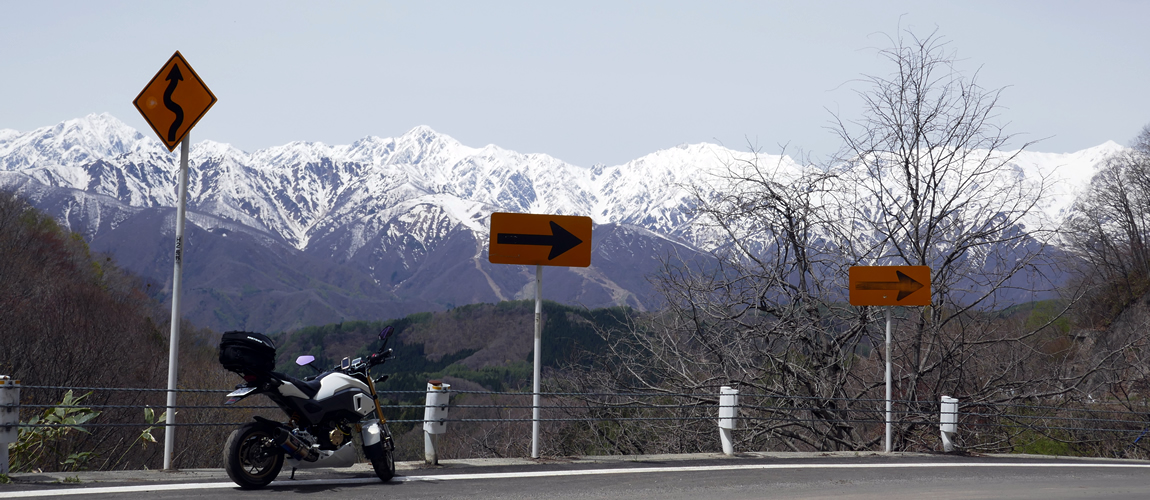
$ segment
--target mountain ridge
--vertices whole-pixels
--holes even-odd
[[[711,191],[724,190],[722,174],[754,161],[785,182],[804,168],[788,156],[733,151],[713,144],[685,144],[654,152],[621,165],[581,168],[544,154],[524,154],[490,145],[473,148],[423,125],[394,138],[367,136],[344,146],[300,141],[250,152],[207,139],[190,147],[189,224],[198,229],[189,243],[189,259],[195,262],[194,239],[233,239],[229,245],[206,245],[239,255],[211,257],[266,285],[253,293],[251,285],[218,279],[209,268],[196,271],[213,284],[191,315],[213,328],[285,329],[296,323],[275,321],[276,311],[285,306],[272,299],[308,289],[296,274],[301,266],[327,276],[347,276],[348,285],[320,279],[343,304],[366,302],[346,310],[368,315],[372,304],[395,315],[468,303],[530,298],[533,273],[515,266],[490,265],[485,257],[489,213],[496,211],[590,216],[595,222],[595,256],[590,269],[552,268],[547,282],[564,284],[558,291],[544,290],[547,299],[596,307],[625,305],[645,310],[659,305],[642,273],[655,272],[653,255],[679,254],[698,259],[724,243],[709,229],[694,224],[692,186]],[[0,135],[0,187],[20,191],[99,249],[117,255],[138,255],[129,246],[141,242],[160,250],[172,242],[157,221],[176,204],[177,154],[106,113],[74,119],[23,133],[5,129]],[[1039,206],[1045,215],[1032,224],[1056,224],[1068,214],[1074,198],[1105,156],[1122,147],[1112,142],[1067,154],[1021,152],[1011,166],[1021,183],[1035,177],[1057,180]],[[268,300],[251,308],[264,311],[264,325],[215,318],[212,312],[251,302],[255,295]],[[157,250],[147,254],[148,262],[124,263],[130,269],[147,269],[150,278],[169,287],[171,256]],[[301,301],[329,312],[314,319],[339,321],[341,306],[319,296]],[[373,284],[380,289],[364,292],[364,284]]]

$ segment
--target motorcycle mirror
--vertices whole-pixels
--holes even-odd
[[[315,361],[315,357],[311,355],[300,355],[296,360],[296,364],[300,366],[305,366]]]
[[[386,341],[395,329],[391,326],[387,326],[380,332],[378,337],[382,341]]]

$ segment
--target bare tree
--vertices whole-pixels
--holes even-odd
[[[1132,142],[1131,147],[1136,150],[1144,154],[1150,154],[1150,123],[1143,127],[1143,128],[1139,134]]]
[[[756,156],[731,160],[725,172],[710,185],[694,186],[698,222],[725,243],[707,259],[687,262],[669,255],[654,283],[666,299],[666,307],[619,331],[602,332],[612,350],[602,365],[579,374],[573,391],[663,394],[661,398],[609,395],[595,399],[596,415],[610,423],[594,427],[600,444],[627,453],[714,451],[712,414],[719,386],[732,384],[768,398],[757,403],[743,447],[803,450],[859,450],[874,445],[879,434],[862,429],[877,419],[877,404],[853,400],[882,379],[859,379],[860,352],[868,348],[861,313],[845,305],[834,280],[846,270],[837,245],[838,221],[834,220],[835,176],[820,167],[799,165],[784,157],[769,163]],[[665,418],[640,425],[610,424],[613,417],[627,423],[639,418]],[[665,409],[686,407],[685,413],[670,415]]]
[[[608,362],[575,378],[577,387],[662,393],[682,406],[715,404],[718,385],[735,384],[765,399],[751,406],[742,445],[756,449],[835,450],[873,449],[881,439],[882,353],[871,349],[881,337],[875,308],[846,306],[848,268],[853,265],[924,265],[932,267],[932,306],[900,309],[894,337],[895,399],[905,402],[896,414],[898,449],[934,449],[937,402],[944,393],[974,404],[1057,400],[1059,405],[1075,404],[1090,378],[1110,368],[1128,343],[1111,345],[1101,355],[1071,340],[1062,318],[1066,304],[1011,316],[1000,312],[1007,305],[1034,300],[1055,289],[1043,273],[1052,232],[1035,207],[1047,188],[1047,179],[1023,178],[1012,163],[1021,150],[1004,151],[1012,137],[997,122],[1001,89],[986,90],[954,67],[955,56],[935,33],[921,38],[909,32],[890,38],[891,47],[879,52],[894,67],[890,75],[865,77],[868,88],[858,93],[866,108],[856,121],[835,117],[834,128],[844,142],[843,154],[827,167],[735,159],[713,185],[695,187],[699,220],[725,242],[709,261],[685,262],[669,257],[656,281],[668,306],[623,331],[603,332],[612,349]],[[707,422],[667,420],[612,434],[622,451],[664,443],[658,452],[714,448]],[[643,414],[643,398],[603,397],[602,406]],[[980,436],[978,445],[990,449],[1011,449],[1012,434]]]
[[[1036,205],[1048,187],[1047,179],[1023,178],[1011,164],[1028,143],[1013,152],[1003,151],[1012,138],[997,122],[1002,89],[986,89],[977,82],[977,72],[968,77],[954,67],[955,56],[935,33],[921,38],[908,31],[891,38],[891,48],[879,52],[896,68],[889,76],[869,76],[870,89],[858,93],[866,106],[862,117],[852,123],[837,117],[835,127],[843,142],[844,215],[852,221],[849,238],[850,258],[861,264],[930,266],[932,273],[932,307],[906,310],[907,320],[895,333],[896,399],[933,402],[945,393],[980,402],[1064,394],[1075,390],[1092,367],[1057,366],[1059,358],[1038,348],[1063,334],[1040,325],[1002,323],[986,313],[1014,303],[1042,297],[1032,292],[1053,290],[1055,284],[1040,282],[1053,227],[1043,227]],[[915,426],[903,426],[904,439]],[[1019,366],[1048,369],[1019,371]]]
[[[1105,326],[1131,302],[1150,290],[1150,218],[1150,124],[1133,142],[1133,148],[1120,151],[1109,157],[1091,181],[1090,187],[1076,203],[1065,236],[1082,262],[1081,282],[1090,292],[1080,311],[1080,322],[1096,326]]]
[[[1150,389],[1150,349],[1145,348],[1150,320],[1150,306],[1145,299],[1150,290],[1150,161],[1150,124],[1132,142],[1132,147],[1117,152],[1107,158],[1093,178],[1088,189],[1076,202],[1064,236],[1078,261],[1076,284],[1086,291],[1083,299],[1075,309],[1075,320],[1085,327],[1080,337],[1091,343],[1093,357],[1107,357],[1107,353],[1120,349],[1121,357],[1110,357],[1107,369],[1093,377],[1091,392],[1099,397],[1117,401],[1130,411],[1146,412],[1146,394]]]

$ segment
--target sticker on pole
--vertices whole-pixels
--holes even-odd
[[[931,304],[931,275],[929,266],[854,266],[849,268],[849,299],[852,306],[926,306]]]
[[[133,104],[169,151],[173,151],[178,144],[215,103],[217,99],[183,57],[177,50],[134,100]]]

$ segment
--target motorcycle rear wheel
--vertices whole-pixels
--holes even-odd
[[[243,489],[257,489],[268,485],[277,477],[284,463],[284,452],[273,443],[273,432],[265,425],[253,422],[244,425],[231,433],[224,448],[225,469],[229,477]]]
[[[372,464],[373,468],[380,480],[387,482],[391,480],[395,474],[395,466],[393,452],[381,442],[371,446],[372,450],[366,450]]]

